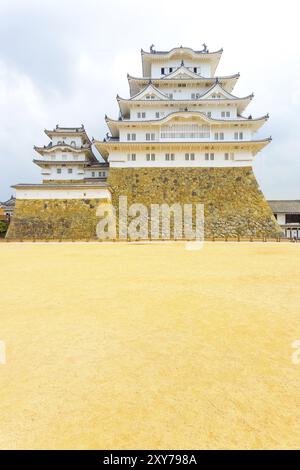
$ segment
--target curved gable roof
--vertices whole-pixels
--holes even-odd
[[[153,51],[147,52],[142,49],[141,51],[143,74],[143,76],[149,76],[150,69],[151,67],[151,63],[157,60],[166,59],[170,59],[176,57],[180,58],[187,57],[194,59],[202,59],[211,63],[212,69],[212,74],[214,74],[216,68],[222,55],[223,49],[217,50],[219,51],[210,52],[206,49],[199,51],[195,51],[188,47],[179,46],[174,48],[169,51]]]
[[[144,96],[148,94],[153,94],[160,100],[164,100],[168,99],[168,96],[159,90],[150,82],[149,83],[144,89],[143,89],[138,93],[130,98],[130,100],[141,100],[143,97]],[[118,96],[117,99],[119,99],[123,100],[124,99]]]
[[[158,51],[148,52],[141,49],[141,55],[149,56],[158,55],[165,55],[171,57],[176,54],[178,53],[182,53],[182,52],[193,57],[201,55],[210,56],[218,54],[222,54],[223,50],[222,48],[216,51],[210,52],[203,50],[198,51],[193,49],[189,47],[185,47],[181,46],[179,47],[175,47],[171,49],[168,51]]]
[[[237,100],[239,100],[253,98],[254,94],[251,94],[245,97],[240,98],[226,91],[220,84],[218,80],[217,80],[215,84],[205,93],[201,95],[200,99],[207,99],[214,93],[218,93],[224,96],[224,99]]]

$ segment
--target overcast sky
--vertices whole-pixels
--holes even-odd
[[[299,23],[298,1],[290,0],[282,2],[264,0],[247,2],[232,0],[203,1],[199,0],[153,0],[149,1],[133,0],[0,0],[0,200],[6,200],[11,194],[10,184],[40,182],[39,168],[32,163],[34,156],[33,145],[43,145],[49,142],[43,132],[44,128],[53,128],[58,123],[65,126],[85,125],[90,137],[102,139],[107,130],[104,120],[104,114],[117,118],[118,108],[115,98],[118,92],[123,98],[129,95],[126,73],[141,76],[140,48],[147,49],[153,43],[157,50],[166,50],[182,45],[197,49],[205,42],[211,51],[224,47],[224,52],[216,74],[242,73],[233,94],[244,96],[254,92],[255,97],[245,114],[260,116],[270,112],[270,119],[258,135],[263,138],[272,135],[274,141],[255,158],[254,171],[267,198],[300,199],[300,122],[299,118],[300,96]]]

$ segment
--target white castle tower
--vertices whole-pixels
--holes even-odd
[[[107,179],[108,173],[108,163],[99,163],[92,150],[92,144],[85,130],[84,126],[71,128],[61,127],[57,125],[55,129],[44,131],[51,141],[47,146],[39,147],[35,145],[34,149],[41,156],[33,160],[35,164],[41,167],[41,173],[44,183],[72,182],[99,181],[103,181]]]
[[[253,160],[256,154],[270,142],[271,138],[259,139],[254,135],[268,119],[268,115],[257,118],[245,115],[245,109],[254,96],[238,97],[232,93],[240,74],[228,76],[214,76],[223,51],[210,52],[205,45],[199,52],[183,46],[167,51],[156,51],[152,45],[149,52],[141,51],[143,77],[128,76],[130,98],[117,97],[120,110],[119,119],[105,118],[111,134],[101,141],[90,141],[83,126],[78,128],[66,128],[57,126],[53,131],[45,131],[51,141],[47,146],[34,148],[41,156],[33,161],[41,167],[43,182],[36,185],[20,184],[15,186],[17,199],[15,213],[7,235],[8,238],[54,238],[88,239],[95,238],[100,205],[114,207],[118,219],[119,196],[127,196],[128,204],[141,203],[149,209],[152,204],[204,204],[206,237],[229,238],[278,236],[280,230],[270,208],[258,186],[252,168]],[[92,145],[100,152],[105,162],[100,163],[93,154]]]
[[[147,167],[232,167],[251,166],[255,155],[269,143],[270,138],[260,140],[255,138],[255,132],[268,120],[268,115],[254,119],[250,116],[246,117],[244,113],[254,94],[244,97],[237,97],[231,93],[240,75],[215,77],[215,72],[223,51],[210,52],[205,45],[200,52],[182,46],[166,52],[154,50],[152,45],[149,53],[141,50],[143,77],[139,78],[128,75],[130,98],[126,99],[116,96],[120,109],[120,117],[116,120],[106,117],[106,121],[112,135],[104,142],[97,142],[96,147],[112,168]]]

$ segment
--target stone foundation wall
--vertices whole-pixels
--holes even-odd
[[[150,206],[150,204],[197,203],[203,203],[205,207],[205,237],[249,237],[276,236],[280,235],[280,229],[267,202],[259,188],[251,167],[226,168],[135,168],[121,169],[111,168],[108,179],[113,191],[112,201],[115,206],[119,203],[117,197],[127,195],[129,205],[136,202]]]
[[[281,231],[268,204],[259,188],[251,167],[241,167],[237,168],[146,168],[110,169],[108,181],[112,188],[112,203],[118,209],[118,196],[127,196],[129,205],[133,203],[142,203],[150,209],[150,204],[197,203],[203,203],[205,210],[205,236],[218,238],[235,237],[270,237],[279,236]],[[7,238],[12,239],[96,239],[96,228],[99,218],[96,214],[97,209],[101,204],[107,207],[108,201],[98,199],[84,200],[17,200],[14,215],[7,233]]]
[[[100,204],[107,204],[108,201],[101,199],[79,200],[75,199],[67,200],[60,200],[56,199],[52,200],[17,200],[14,214],[6,236],[9,239],[75,239],[96,239],[96,227],[99,220],[96,215],[96,211]]]

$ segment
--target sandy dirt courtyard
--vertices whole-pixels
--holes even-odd
[[[300,337],[300,244],[282,243],[211,243],[199,251],[186,251],[184,243],[147,245],[121,244],[0,244],[0,339],[6,350],[6,364],[0,364],[0,449],[131,449],[300,448],[300,364],[294,361],[292,343]]]

